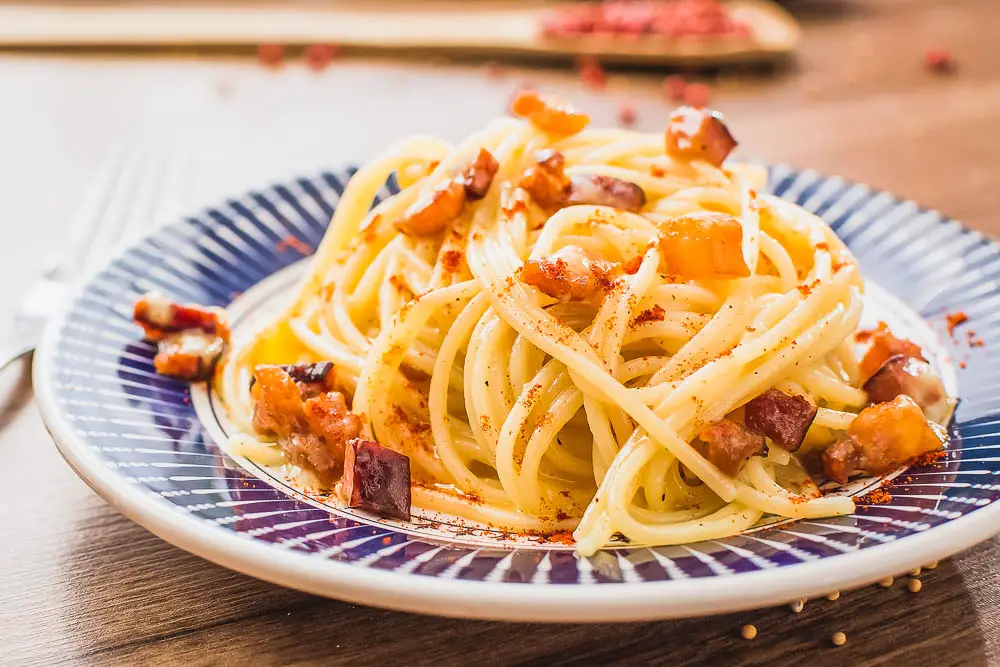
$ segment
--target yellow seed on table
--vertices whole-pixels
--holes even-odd
[[[793,601],[790,605],[791,610],[795,613],[800,613],[803,611],[804,605],[806,601],[805,599],[800,599]]]
[[[831,640],[834,646],[842,646],[846,643],[847,639],[846,634],[842,632],[837,632],[832,635]]]
[[[878,585],[887,588],[892,586],[894,582],[894,578],[892,576],[888,576],[878,582]]]
[[[757,628],[751,624],[746,624],[741,629],[741,634],[743,638],[749,640],[753,640],[757,635]]]
[[[922,570],[921,571],[921,567],[916,567],[908,572],[909,575],[915,577],[920,575]]]
[[[832,601],[836,601],[840,596],[840,592],[838,591],[834,591],[826,596],[828,600]]]
[[[922,582],[918,579],[914,578],[909,580],[908,587],[909,591],[913,593],[919,592],[922,588]]]
[[[936,568],[939,564],[936,560],[931,562],[924,565],[923,568],[928,570],[932,570]]]

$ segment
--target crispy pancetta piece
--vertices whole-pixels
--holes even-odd
[[[176,304],[157,292],[151,292],[140,298],[134,306],[133,320],[142,327],[146,338],[158,343],[158,351],[154,359],[154,367],[158,373],[190,381],[207,380],[211,375],[215,365],[229,341],[230,333],[225,311],[219,308],[209,308],[191,304]]]
[[[284,365],[275,366],[286,372],[297,384],[304,398],[310,398],[325,392],[334,390],[336,377],[335,368],[332,362],[325,361],[308,364]],[[256,383],[256,374],[250,380],[251,391]]]
[[[707,427],[699,433],[699,439],[707,444],[707,459],[726,474],[735,475],[746,460],[752,456],[766,451],[766,444],[763,435],[749,429],[740,423],[727,419],[723,419]]]
[[[259,434],[274,437],[290,460],[300,465],[308,465],[324,482],[332,484],[342,469],[346,443],[359,435],[361,427],[360,419],[348,410],[344,396],[336,391],[319,392],[305,399],[300,383],[279,366],[259,366],[254,370],[255,380],[251,392],[254,401],[253,428]],[[303,383],[309,386],[317,383]]]
[[[382,517],[408,520],[410,516],[411,492],[410,463],[408,457],[370,440],[354,439],[346,445],[344,475],[340,490],[343,499],[348,507],[364,509]]]
[[[645,193],[640,186],[625,180],[603,175],[589,174],[573,176],[570,180],[571,186],[567,203],[571,205],[578,204],[587,204],[607,206],[621,210],[633,212],[639,212],[646,203]]]
[[[527,120],[540,130],[552,134],[566,136],[578,133],[588,125],[590,120],[587,115],[574,109],[570,104],[556,97],[541,94],[535,90],[521,90],[514,98],[511,105],[512,113]]]
[[[940,423],[945,420],[951,411],[951,405],[942,382],[927,362],[901,354],[889,358],[863,386],[872,404],[890,401],[899,395],[905,394],[914,400],[927,418]]]
[[[452,179],[441,184],[424,197],[413,204],[395,223],[396,228],[402,233],[412,236],[434,236],[441,232],[462,212],[466,199],[466,188],[459,179]]]
[[[859,331],[856,335],[857,339],[862,342],[869,341],[870,345],[860,364],[860,370],[863,377],[867,379],[874,375],[892,356],[901,355],[919,360],[926,361],[919,346],[908,340],[898,338],[889,331],[888,326],[885,322],[880,322],[875,330]]]
[[[143,327],[146,339],[158,341],[177,333],[196,330],[211,335],[218,335],[225,342],[229,341],[230,332],[225,311],[221,308],[205,307],[194,304],[181,304],[173,302],[159,292],[149,292],[141,297],[135,304],[133,312],[133,321]]]
[[[901,394],[890,401],[867,407],[853,421],[848,430],[849,437],[829,447],[824,453],[824,468],[828,477],[842,483],[854,469],[878,475],[885,474],[923,454],[940,449],[944,443],[931,427],[917,403],[907,395]]]
[[[712,212],[701,212],[670,218],[660,224],[659,245],[665,272],[687,279],[726,279],[748,277],[750,272],[743,255],[742,244],[742,226],[739,220],[727,214]]]
[[[619,267],[609,261],[591,259],[580,247],[570,245],[562,248],[549,256],[528,258],[522,269],[521,280],[527,284],[537,287],[540,291],[561,301],[587,301],[599,303],[605,294],[612,286]]]
[[[789,395],[771,387],[762,394],[748,402],[745,407],[745,421],[748,428],[764,434],[776,445],[790,452],[798,450],[817,413],[817,408],[804,397]]]
[[[678,107],[671,115],[666,132],[666,153],[673,158],[683,160],[692,160],[701,159],[719,168],[734,148],[738,145],[723,121],[721,114],[708,108]]]
[[[823,471],[828,478],[840,484],[846,484],[850,475],[858,469],[860,464],[860,449],[855,441],[849,436],[836,442],[825,449],[822,454]]]
[[[475,160],[465,167],[462,171],[460,179],[465,191],[466,201],[478,201],[485,197],[499,168],[499,164],[491,153],[486,148],[481,148]]]
[[[535,156],[536,164],[526,170],[523,175],[520,185],[531,197],[534,202],[541,207],[550,210],[561,208],[567,204],[572,186],[572,181],[564,174],[565,159],[561,152],[549,149],[537,152]]]

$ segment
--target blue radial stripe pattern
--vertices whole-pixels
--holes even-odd
[[[949,354],[966,362],[958,377],[962,400],[951,430],[952,446],[940,462],[911,468],[889,484],[890,502],[860,505],[852,516],[781,523],[728,539],[674,547],[652,548],[623,546],[580,559],[565,547],[472,545],[318,508],[245,472],[225,456],[196,416],[188,385],[156,374],[151,363],[155,350],[129,321],[135,298],[154,288],[181,300],[221,306],[275,272],[303,258],[299,248],[316,248],[352,170],[324,173],[248,194],[166,228],[121,255],[90,280],[73,304],[56,341],[50,378],[63,417],[114,474],[187,517],[268,545],[361,568],[374,568],[408,575],[531,585],[620,585],[704,577],[738,577],[745,572],[797,566],[901,540],[978,511],[1000,497],[1000,400],[995,380],[1000,362],[986,353],[1000,342],[1000,255],[997,244],[939,214],[859,184],[781,165],[771,168],[771,191],[822,216],[854,251],[865,274],[929,320],[941,320],[946,312],[963,309],[975,324],[976,344],[946,339]],[[379,198],[396,190],[390,181]]]

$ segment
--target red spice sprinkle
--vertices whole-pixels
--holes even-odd
[[[913,464],[920,466],[930,466],[941,462],[947,457],[948,452],[944,450],[935,450],[937,451],[928,452],[916,458]]]
[[[632,275],[636,273],[639,269],[643,260],[643,255],[638,255],[626,261],[623,265],[623,270],[628,274]]]
[[[280,44],[260,44],[257,48],[257,58],[259,62],[270,67],[276,67],[282,64],[285,54],[285,47]]]
[[[861,497],[857,498],[857,504],[862,505],[885,504],[892,501],[892,495],[886,490],[882,488],[878,488]]]
[[[486,63],[485,67],[486,77],[491,80],[494,80],[502,78],[506,75],[506,70],[502,64],[496,61],[491,61]]]
[[[684,101],[687,105],[698,108],[709,106],[712,96],[711,89],[707,84],[700,82],[692,82],[685,87],[684,94]]]
[[[679,104],[685,100],[685,93],[688,83],[684,76],[677,74],[667,76],[663,81],[662,86],[662,91],[665,98],[670,102],[674,104]]]
[[[930,71],[939,74],[948,74],[953,73],[956,68],[956,64],[953,60],[948,50],[942,47],[930,47],[925,51],[924,60],[925,67]]]
[[[325,69],[336,56],[339,51],[339,46],[335,44],[313,44],[306,48],[304,55],[308,66],[312,69],[318,71]]]
[[[289,249],[293,249],[304,255],[310,255],[314,249],[303,241],[293,236],[289,235],[282,238],[275,246],[278,252],[283,252]]]
[[[619,106],[618,113],[618,117],[619,121],[623,126],[630,127],[634,125],[637,119],[637,115],[635,107],[629,103],[624,102]]]
[[[591,55],[582,55],[577,57],[575,64],[581,80],[588,88],[595,89],[601,89],[605,87],[607,78],[606,73],[597,58]]]
[[[633,322],[636,327],[646,323],[664,321],[666,311],[657,303],[653,308],[643,311],[637,315]]]
[[[958,311],[946,314],[947,328],[949,335],[954,338],[954,331],[956,327],[968,321],[968,316],[962,311]]]
[[[547,536],[547,541],[549,542],[567,545],[574,545],[575,541],[571,532],[565,531],[551,534]]]

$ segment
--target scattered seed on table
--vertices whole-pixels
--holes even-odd
[[[834,601],[838,600],[840,596],[840,592],[838,591],[834,591],[826,596],[828,600],[833,601]]]
[[[931,570],[935,569],[938,566],[939,562],[935,560],[928,563],[923,566],[924,569]]]
[[[757,628],[752,624],[747,624],[741,627],[741,634],[743,638],[749,640],[753,640],[757,635]]]
[[[921,567],[916,567],[908,572],[909,576],[915,577],[920,575],[922,570]]]
[[[908,583],[908,588],[910,592],[915,593],[919,592],[922,588],[922,583],[920,579],[915,578],[911,578]]]
[[[878,582],[878,585],[885,588],[888,588],[892,586],[894,582],[894,578],[892,576],[888,576]]]
[[[799,599],[790,603],[791,610],[795,613],[802,613],[806,600],[804,599]]]
[[[834,646],[842,646],[846,643],[847,639],[845,632],[836,632],[831,636],[831,641]]]

